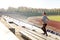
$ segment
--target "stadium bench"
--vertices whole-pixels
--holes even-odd
[[[29,40],[38,40],[35,38],[23,31],[21,31],[19,32],[23,35],[22,36]]]

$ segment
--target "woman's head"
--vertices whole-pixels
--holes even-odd
[[[46,12],[43,12],[42,14],[43,16],[46,15]]]

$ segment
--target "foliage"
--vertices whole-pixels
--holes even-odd
[[[20,14],[28,17],[33,16],[41,16],[43,14],[41,13],[45,11],[47,14],[48,15],[60,15],[60,9],[55,9],[57,8],[53,9],[44,9],[40,8],[42,9],[38,8],[40,9],[33,8],[21,7],[16,8],[10,7],[6,10],[7,9],[0,9],[0,12],[15,12],[20,13]]]

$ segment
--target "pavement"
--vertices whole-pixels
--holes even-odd
[[[0,21],[0,40],[19,40],[8,28]]]

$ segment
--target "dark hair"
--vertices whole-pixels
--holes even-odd
[[[44,15],[46,15],[46,12],[44,12]]]

